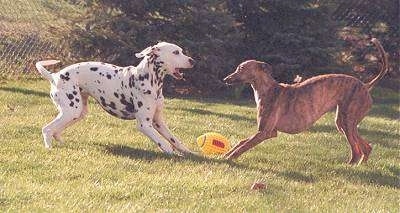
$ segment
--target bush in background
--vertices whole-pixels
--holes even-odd
[[[332,19],[332,13],[338,5],[338,1],[292,0],[219,0],[215,1],[175,0],[152,1],[148,0],[90,0],[84,1],[74,0],[73,3],[85,3],[89,9],[88,15],[83,19],[78,20],[71,40],[71,45],[75,51],[74,57],[78,60],[100,60],[123,65],[137,64],[139,60],[134,57],[134,53],[159,41],[167,41],[180,45],[198,62],[194,68],[186,72],[186,81],[173,81],[167,79],[166,92],[199,93],[206,95],[217,91],[225,92],[227,87],[220,81],[224,76],[233,71],[240,62],[247,59],[256,59],[266,61],[272,64],[274,68],[274,77],[281,82],[292,82],[296,74],[305,78],[319,74],[334,73],[344,73],[362,76],[353,71],[354,60],[342,61],[343,54],[349,41],[339,35],[345,23]],[[386,21],[389,27],[386,31],[392,36],[385,36],[375,32],[380,38],[391,41],[398,33],[398,27],[391,27],[395,22],[385,16],[378,21]],[[365,52],[351,50],[351,57],[357,61],[365,61]],[[388,17],[396,15],[387,10],[394,10],[389,5],[394,3],[385,1],[385,7],[379,7],[379,13],[387,13]],[[362,38],[366,32],[358,31],[358,38]],[[396,51],[389,47],[392,52]]]

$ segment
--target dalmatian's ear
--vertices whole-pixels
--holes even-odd
[[[148,55],[153,52],[155,48],[152,46],[146,48],[145,49],[138,53],[135,53],[135,56],[138,58],[142,58],[146,56],[147,55]]]

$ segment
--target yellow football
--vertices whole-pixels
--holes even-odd
[[[199,146],[202,152],[207,155],[213,155],[224,154],[229,151],[231,147],[229,141],[222,135],[218,133],[210,132],[202,135],[197,138],[197,143]]]

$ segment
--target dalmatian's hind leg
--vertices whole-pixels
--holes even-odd
[[[59,113],[55,119],[43,127],[42,131],[44,142],[46,148],[51,148],[51,141],[53,137],[57,140],[61,141],[61,134],[64,129],[69,125],[73,124],[75,120],[81,117],[83,111],[82,96],[75,90],[71,87],[65,87],[61,90],[52,85],[51,96],[53,101],[57,108]]]
[[[53,136],[54,136],[55,140],[59,142],[60,144],[64,144],[64,142],[62,138],[61,137],[62,131],[66,129],[68,127],[78,122],[84,118],[87,115],[88,111],[88,98],[89,98],[88,94],[81,93],[81,97],[82,109],[80,116],[77,118],[75,118],[63,127],[57,130],[59,131],[55,132]],[[75,101],[79,100],[78,96]]]

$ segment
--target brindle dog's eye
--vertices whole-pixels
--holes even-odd
[[[174,53],[172,54],[179,55],[179,51],[177,50],[176,50],[172,52]]]

